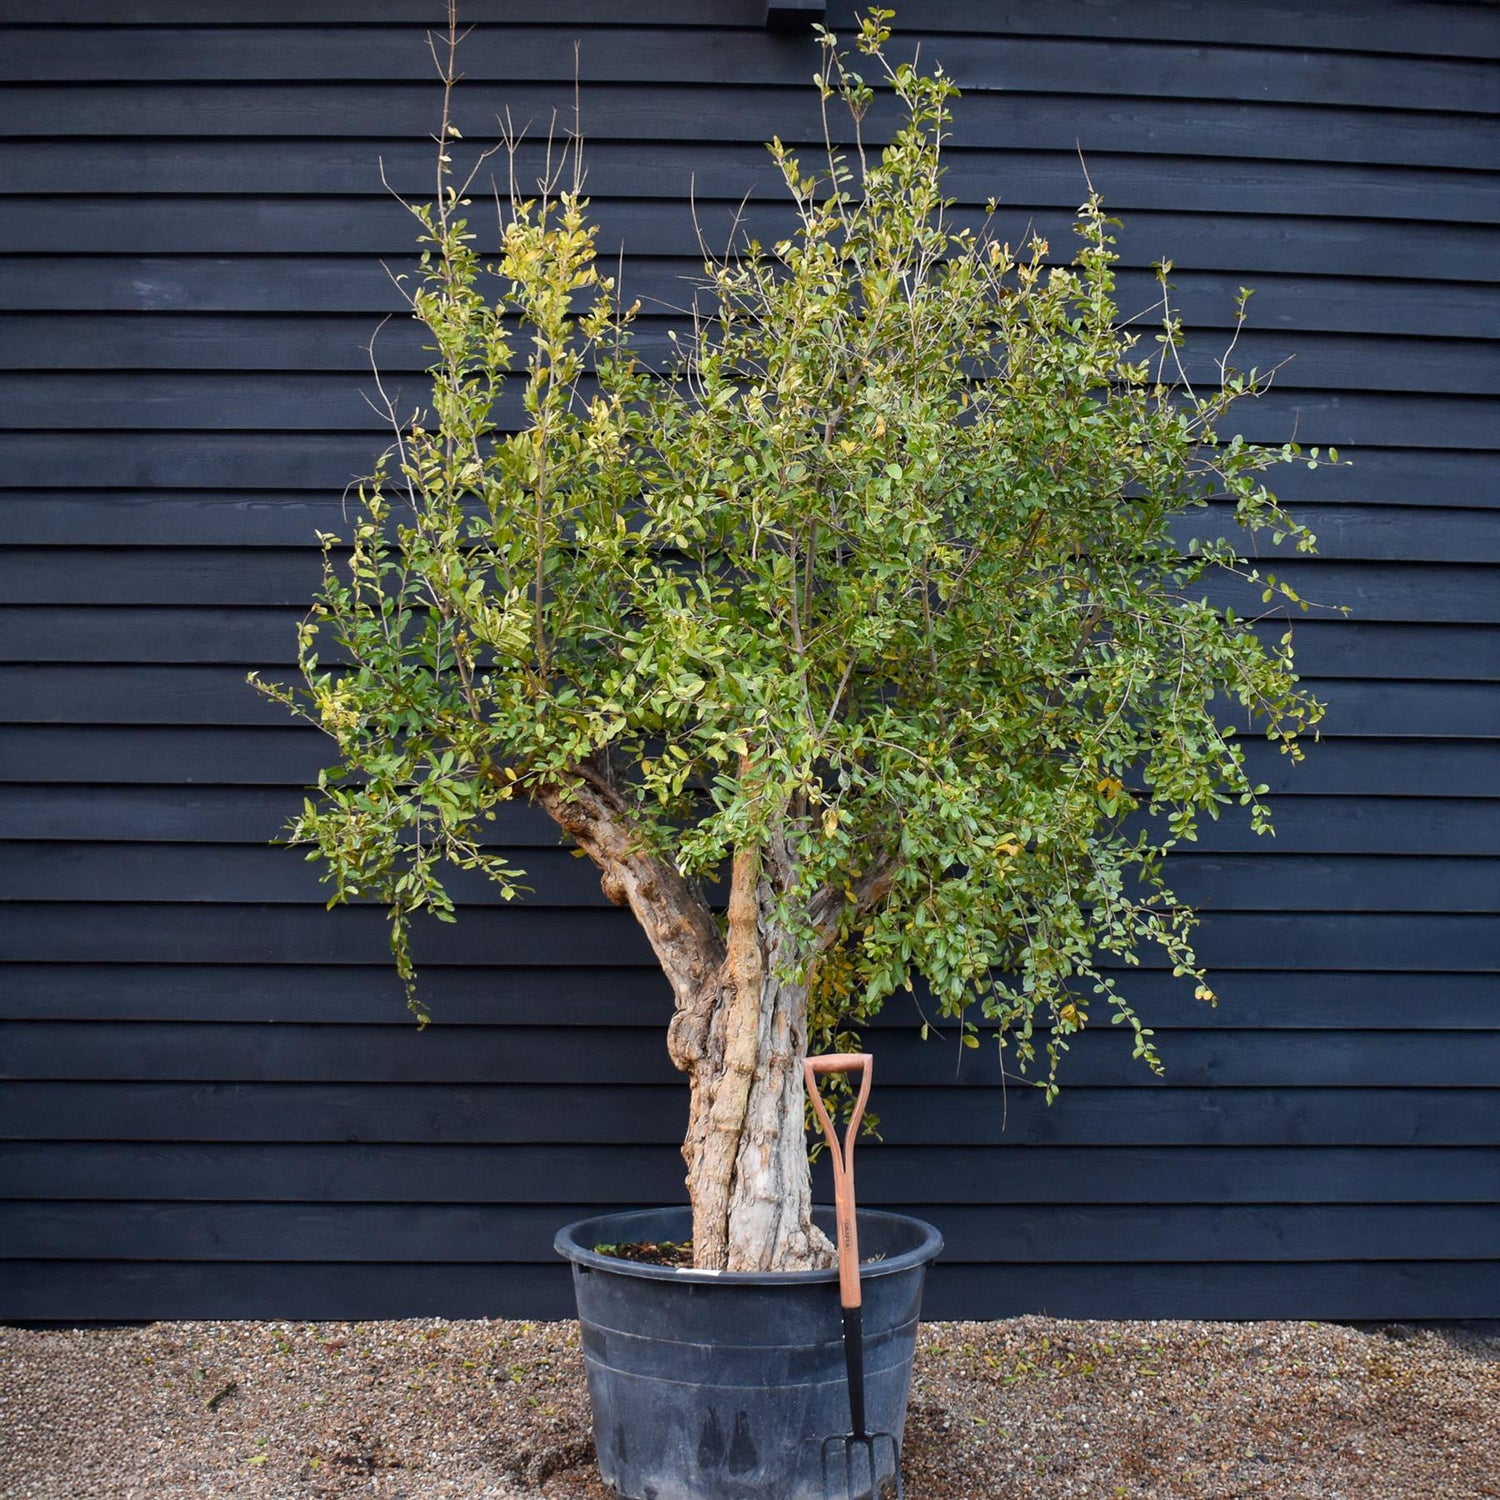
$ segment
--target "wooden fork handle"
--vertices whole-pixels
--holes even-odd
[[[854,1146],[871,1087],[873,1059],[869,1054],[830,1054],[806,1059],[804,1065],[805,1082],[814,1110],[829,1146],[834,1176],[835,1205],[841,1306],[847,1310],[860,1307],[862,1302],[860,1282],[853,1165]],[[818,1077],[832,1073],[852,1073],[857,1071],[862,1074],[860,1088],[842,1143],[818,1088]]]

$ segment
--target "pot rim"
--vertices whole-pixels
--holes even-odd
[[[557,1231],[553,1250],[577,1266],[642,1279],[725,1285],[795,1285],[837,1282],[837,1266],[819,1270],[771,1272],[730,1272],[650,1265],[600,1254],[592,1248],[593,1243],[620,1241],[597,1230],[603,1226],[665,1213],[689,1215],[689,1208],[679,1205],[650,1209],[623,1210],[576,1220]],[[945,1241],[935,1226],[913,1216],[882,1210],[857,1208],[856,1215],[858,1223],[894,1222],[914,1226],[921,1232],[921,1241],[911,1249],[883,1260],[861,1263],[861,1280],[897,1274],[922,1266],[939,1256]],[[832,1223],[834,1211],[831,1206],[817,1205],[813,1214]]]

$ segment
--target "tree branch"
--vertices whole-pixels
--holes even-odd
[[[845,915],[861,915],[874,909],[888,895],[900,866],[899,856],[882,853],[870,871],[848,888],[826,885],[817,893],[811,902],[809,912],[818,940],[818,951],[823,952],[833,947],[838,940]]]
[[[532,792],[536,802],[600,869],[603,892],[616,904],[628,905],[644,932],[672,986],[680,1011],[715,982],[727,950],[717,922],[696,888],[672,864],[648,848],[623,798],[600,771],[580,766],[566,778],[544,784]]]

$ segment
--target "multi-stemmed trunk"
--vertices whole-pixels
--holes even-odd
[[[725,955],[716,973],[679,1009],[668,1038],[672,1060],[691,1080],[690,1122],[683,1149],[694,1228],[695,1263],[700,1267],[737,1270],[802,1269],[826,1264],[831,1250],[825,1237],[811,1224],[809,1171],[805,1144],[802,1063],[807,1051],[807,959],[790,949],[788,934],[776,924],[774,887],[762,872],[756,851],[743,851],[734,862]]]
[[[584,774],[566,786],[540,793],[539,803],[599,866],[605,895],[635,913],[673,989],[677,1007],[667,1041],[672,1060],[688,1077],[692,1093],[684,1152],[692,1208],[695,1264],[703,1270],[794,1270],[828,1265],[833,1248],[811,1221],[811,1192],[806,1147],[802,1064],[807,1052],[808,980],[816,953],[797,951],[779,904],[789,873],[785,847],[744,847],[733,860],[727,927],[724,932],[696,889],[671,863],[642,846],[617,790],[602,776]]]

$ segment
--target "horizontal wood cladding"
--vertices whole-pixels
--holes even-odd
[[[576,1143],[612,1148],[621,1141],[677,1146],[685,1128],[687,1100],[680,1080],[669,1085],[407,1084],[51,1081],[0,1083],[0,1129],[34,1141],[76,1141],[406,1144],[449,1146]],[[948,1146],[958,1143],[1004,1146],[1288,1146],[1493,1147],[1500,1088],[1302,1086],[1298,1087],[1074,1087],[1051,1109],[1032,1089],[946,1083],[903,1090],[880,1105],[888,1145]],[[1466,1201],[1467,1176],[1440,1180],[1450,1201]],[[1003,1172],[993,1191],[1004,1194]]]
[[[0,1318],[570,1316],[568,1274],[549,1249],[558,1222],[600,1208],[680,1199],[686,1090],[665,1057],[666,986],[637,930],[536,812],[507,808],[493,837],[533,873],[534,897],[513,908],[468,885],[458,928],[418,933],[434,1025],[418,1033],[389,964],[384,917],[371,907],[327,913],[315,868],[275,840],[324,760],[324,741],[245,685],[248,668],[284,678],[319,568],[315,533],[346,526],[343,492],[383,446],[368,349],[406,405],[421,399],[422,342],[390,277],[414,269],[414,222],[386,191],[428,192],[438,91],[423,36],[442,8],[415,0],[0,0],[0,906]],[[921,995],[897,997],[873,1027],[882,1139],[861,1146],[862,1195],[938,1222],[949,1242],[925,1303],[929,1316],[1499,1318],[1500,874],[1500,628],[1494,474],[1500,439],[1500,9],[1438,0],[1268,0],[1205,6],[1174,0],[907,0],[896,45],[944,62],[961,83],[947,178],[965,222],[999,192],[998,235],[1019,244],[1034,226],[1063,258],[1087,173],[1122,219],[1120,306],[1146,314],[1164,253],[1197,372],[1226,344],[1238,287],[1256,289],[1235,362],[1280,369],[1271,395],[1236,414],[1251,439],[1337,445],[1352,465],[1272,476],[1322,540],[1320,559],[1263,557],[1306,597],[1352,610],[1293,617],[1301,670],[1330,712],[1304,766],[1248,743],[1250,771],[1273,788],[1277,838],[1257,841],[1230,815],[1175,859],[1175,882],[1207,910],[1197,937],[1222,1003],[1207,1009],[1154,961],[1118,977],[1157,1032],[1168,1075],[1156,1081],[1103,1021],[1075,1040],[1057,1107],[948,1034],[919,1042]],[[811,39],[767,35],[762,0],[462,1],[470,36],[456,106],[464,136],[482,145],[502,108],[531,126],[524,176],[555,108],[571,120],[576,36],[592,212],[659,363],[702,271],[689,185],[709,244],[725,244],[733,215],[769,244],[790,222],[762,141],[820,139]],[[848,34],[856,6],[834,0],[828,25]]]
[[[469,1205],[518,1211],[525,1204],[544,1204],[553,1231],[561,1220],[556,1204],[667,1202],[677,1194],[682,1173],[681,1157],[669,1142],[603,1146],[594,1143],[477,1145],[295,1144],[127,1141],[0,1143],[0,1200],[65,1204],[65,1212],[80,1216],[92,1205],[139,1202],[169,1205]],[[1357,1206],[1446,1205],[1446,1181],[1462,1178],[1468,1185],[1467,1209],[1500,1204],[1500,1148],[1365,1146],[1100,1146],[1085,1155],[1063,1146],[945,1145],[953,1176],[943,1175],[952,1200],[942,1215],[950,1226],[963,1206],[1118,1204],[1122,1206]],[[899,1202],[930,1164],[923,1142],[861,1144],[861,1190],[883,1204]],[[970,1209],[961,1214],[971,1224],[984,1221]]]
[[[566,1266],[495,1262],[483,1266],[424,1261],[399,1264],[192,1262],[163,1257],[150,1261],[12,1261],[0,1296],[0,1319],[23,1322],[273,1318],[307,1320],[364,1320],[420,1317],[570,1319],[576,1308]],[[995,1319],[1034,1313],[1082,1319],[1197,1319],[1446,1320],[1495,1316],[1500,1309],[1492,1267],[1485,1262],[1355,1261],[1314,1263],[1095,1265],[1061,1263],[1048,1266],[936,1264],[929,1276],[921,1310],[928,1319]]]
[[[70,905],[30,901],[0,906],[0,961],[40,962],[60,953],[87,962],[386,963],[387,918],[375,907],[347,907],[330,914],[317,907],[222,902],[212,924],[196,904],[101,903],[81,898]],[[1263,967],[1270,953],[1285,967],[1359,971],[1494,973],[1496,964],[1493,915],[1264,912],[1205,912],[1196,942],[1207,964],[1221,970]],[[416,953],[428,964],[506,962],[636,966],[651,962],[650,949],[628,912],[616,909],[527,907],[515,904],[501,909],[469,908],[458,927],[415,922]]]
[[[1285,47],[1471,59],[1500,56],[1500,45],[1488,0],[1383,0],[1379,27],[1371,27],[1368,0],[1258,0],[1255,5],[1216,7],[1184,5],[1180,0],[1134,0],[1128,5],[1099,5],[1096,0],[1056,0],[1045,6],[1022,0],[974,6],[967,0],[926,0],[903,11],[903,33],[923,37],[973,34],[1071,36],[1186,43],[1271,44]],[[363,26],[409,26],[417,39],[434,24],[431,0],[371,0],[352,18],[346,0],[133,0],[126,12],[116,0],[50,0],[44,17],[26,0],[0,0],[0,22],[20,27],[83,26],[144,27],[198,25],[255,25],[295,28],[333,24],[355,36]],[[765,33],[764,0],[699,0],[687,7],[679,0],[633,0],[624,24],[671,28],[735,28],[747,36]],[[547,11],[552,25],[606,30],[623,23],[618,0],[554,0]],[[474,23],[523,26],[536,22],[535,0],[468,0],[462,14]],[[860,7],[857,0],[836,0],[827,7],[827,25],[848,31]]]
[[[945,182],[961,205],[1001,199],[996,222],[1012,235],[1026,228],[1015,207],[1071,209],[1092,180],[1110,205],[1124,212],[1167,211],[1185,204],[1200,212],[1301,217],[1323,213],[1355,219],[1428,218],[1458,225],[1495,223],[1500,216],[1500,195],[1488,173],[1500,163],[1500,132],[1494,145],[1469,139],[1448,142],[1447,153],[1464,165],[1426,164],[1421,157],[1443,153],[1412,143],[1416,166],[1262,159],[1270,147],[1225,176],[1222,154],[1133,156],[1113,134],[1109,150],[1069,149],[1065,142],[1050,150],[965,151],[955,147]],[[229,156],[200,144],[201,169],[173,154],[170,173],[146,151],[116,146],[121,158],[114,168],[91,149],[101,187],[86,195],[71,162],[22,157],[26,168],[7,179],[8,203],[18,208],[29,202],[22,186],[63,177],[73,192],[47,198],[68,208],[60,227],[94,214],[118,219],[127,202],[118,195],[119,182],[140,179],[139,193],[187,211],[187,233],[196,219],[193,194],[213,194],[207,201],[234,205],[232,218],[242,218],[261,202],[274,202],[289,223],[298,212],[308,216],[304,232],[313,232],[330,212],[344,216],[354,233],[371,238],[414,225],[391,195],[418,201],[431,190],[431,147],[382,152],[385,182],[366,160],[342,173],[324,150],[299,141],[290,149],[268,144],[264,158]],[[769,119],[750,144],[714,155],[708,172],[690,137],[680,146],[592,143],[585,149],[592,217],[606,231],[643,215],[662,190],[693,190],[700,205],[752,196],[761,223],[773,224],[784,194],[779,173],[758,140],[777,128]],[[545,147],[517,152],[517,179],[529,183],[546,174]],[[489,224],[493,213],[480,210],[474,222]],[[679,205],[675,213],[690,226],[691,213]],[[671,219],[652,214],[664,234]]]
[[[323,477],[339,493],[370,468],[389,436],[357,382],[332,374],[279,375],[268,372],[141,372],[115,383],[76,372],[46,371],[28,377],[0,373],[0,461],[15,460],[8,471],[19,486],[119,486],[122,480],[146,488],[165,482],[144,465],[159,455],[170,465],[198,464],[197,477],[175,480],[197,488],[235,472],[247,488],[287,488]],[[1348,448],[1487,449],[1500,431],[1500,400],[1484,396],[1444,397],[1420,393],[1337,393],[1275,391],[1237,412],[1232,428],[1254,443],[1281,444],[1295,432],[1308,443]],[[390,399],[409,410],[419,399],[419,377],[387,384]],[[495,413],[500,420],[519,413],[523,396],[516,388],[502,395]],[[131,445],[119,434],[141,432],[140,457],[132,463]],[[259,410],[280,436],[263,436],[253,421]]]
[[[123,550],[79,547],[15,549],[0,560],[0,587],[11,604],[186,606],[296,606],[304,614],[321,579],[321,556],[316,550],[143,548]],[[1500,597],[1494,587],[1493,564],[1479,558],[1414,567],[1410,562],[1302,558],[1267,546],[1261,559],[1245,562],[1292,585],[1310,605],[1306,615],[1282,605],[1266,613],[1281,628],[1336,622],[1338,608],[1348,609],[1351,622],[1500,625]],[[1242,614],[1260,614],[1262,583],[1210,572],[1190,595],[1232,605]],[[248,640],[233,661],[287,664],[297,638],[292,627],[272,653],[259,654]],[[9,637],[0,651],[10,661],[27,660]],[[1186,529],[1200,537],[1220,530],[1207,523]],[[1493,550],[1494,523],[1483,538],[1479,550]]]
[[[285,862],[285,852],[267,848],[302,807],[300,789],[132,785],[17,787],[0,784],[0,815],[13,853],[19,856],[31,840],[112,849],[117,844],[188,846],[204,844],[268,852]],[[1500,801],[1484,797],[1431,801],[1426,783],[1411,788],[1407,796],[1361,797],[1351,789],[1337,801],[1313,795],[1288,795],[1275,800],[1276,851],[1288,856],[1398,854],[1404,855],[1491,856],[1500,851]],[[511,851],[521,861],[558,856],[583,870],[590,867],[560,848],[555,824],[525,803],[500,806],[483,845]],[[1195,844],[1180,846],[1177,857],[1265,854],[1268,842],[1254,835],[1243,819],[1227,814],[1220,820],[1205,820]],[[1294,791],[1303,767],[1288,769],[1285,790]],[[1331,746],[1324,758],[1342,759],[1347,746]]]
[[[0,606],[0,658],[28,663],[223,664],[258,663],[276,680],[289,679],[294,672],[295,626],[305,611],[273,608],[251,610],[183,606],[73,605],[53,604]],[[1298,622],[1295,632],[1297,666],[1308,678],[1331,678],[1352,673],[1381,680],[1424,676],[1427,680],[1500,681],[1500,630],[1493,625]],[[1285,631],[1284,623],[1266,626],[1264,634],[1273,640]],[[343,654],[336,649],[323,652],[324,663],[338,664]],[[315,769],[284,779],[307,782],[315,775]]]
[[[0,494],[0,514],[14,548],[113,546],[113,565],[127,570],[143,566],[134,548],[172,548],[186,559],[197,549],[272,547],[310,552],[318,532],[348,535],[349,511],[341,495],[296,492],[53,490],[37,488]],[[1398,494],[1397,479],[1379,485],[1368,469],[1385,474],[1412,456],[1361,452],[1359,458],[1364,491],[1354,489],[1347,469],[1319,469],[1329,485],[1345,494],[1297,504],[1297,515],[1316,532],[1322,557],[1338,560],[1491,563],[1500,547],[1483,478],[1486,459],[1478,454],[1467,462],[1472,478],[1441,455],[1428,455],[1436,469],[1448,471],[1441,485],[1432,484],[1433,504],[1413,505],[1414,494]],[[27,603],[100,604],[73,595],[95,585],[85,573],[60,598],[42,593],[45,574],[33,582],[29,554],[4,559],[14,590],[27,589]],[[1304,491],[1314,476],[1293,467],[1276,476],[1279,489],[1287,492],[1289,481]],[[10,659],[20,659],[10,634],[0,634],[0,647]],[[1285,553],[1262,535],[1258,544],[1263,557]],[[1216,517],[1193,522],[1196,530],[1221,531]],[[1301,629],[1321,633],[1318,618],[1304,619]],[[1382,653],[1370,653],[1369,666],[1378,669]],[[1353,640],[1361,622],[1353,620],[1354,631],[1338,633]],[[246,617],[246,629],[255,629],[255,617]]]
[[[310,589],[319,575],[288,553],[318,554],[317,532],[336,538],[349,535],[350,510],[342,496],[221,494],[162,496],[119,492],[88,495],[37,491],[0,498],[0,512],[12,523],[16,551],[4,555],[6,603],[78,605],[117,602],[137,606],[194,604],[307,605],[308,595],[293,597],[286,584],[273,582],[276,567],[304,569],[295,581]],[[1447,563],[1485,565],[1500,561],[1500,536],[1486,507],[1370,503],[1352,496],[1296,505],[1296,515],[1317,537],[1317,562],[1298,552],[1292,539],[1277,543],[1274,532],[1249,535],[1237,531],[1227,505],[1215,499],[1177,519],[1173,531],[1180,545],[1207,538],[1237,538],[1245,560],[1311,562]],[[257,594],[252,583],[242,584],[236,597],[87,599],[88,591],[106,586],[125,588],[133,572],[154,568],[151,586],[158,589],[170,568],[192,572],[216,567],[239,574],[257,565],[262,571]],[[1272,474],[1276,480],[1304,480],[1306,464],[1296,463]],[[1300,620],[1301,628],[1326,635],[1327,618],[1315,613]],[[0,647],[9,659],[22,659],[9,634],[0,637]],[[1337,468],[1322,463],[1317,471],[1338,478],[1353,466],[1342,462]],[[1345,634],[1353,639],[1362,623],[1352,616]],[[347,545],[335,540],[332,555],[342,561]],[[89,547],[108,547],[105,557],[90,559]],[[120,583],[96,583],[119,569]]]
[[[123,1082],[142,1076],[173,1082],[335,1082],[353,1077],[370,1083],[520,1083],[542,1075],[557,1083],[670,1085],[676,1078],[657,1028],[429,1027],[414,1037],[387,1026],[261,1025],[0,1021],[0,1077],[8,1079]],[[1101,1025],[1069,1040],[1068,1076],[1074,1087],[1206,1088],[1399,1087],[1407,1081],[1435,1088],[1486,1089],[1500,1076],[1500,1032],[1180,1031],[1163,1048],[1169,1067],[1160,1081],[1131,1058],[1128,1035]],[[914,1084],[999,1085],[1017,1076],[993,1047],[962,1048],[955,1033],[945,1042],[921,1042],[910,1029],[880,1035],[882,1086],[893,1105],[897,1088]]]
[[[205,786],[306,786],[327,762],[323,735],[314,729],[212,725],[162,726],[42,724],[0,727],[0,782],[27,783],[36,788],[70,785],[67,797],[95,795],[98,787],[126,778],[140,787],[181,786],[183,799],[196,807]],[[1329,797],[1320,813],[1337,818],[1339,798],[1350,796],[1492,799],[1495,787],[1494,748],[1485,738],[1447,740],[1373,738],[1324,741],[1318,755],[1293,766],[1269,744],[1247,744],[1247,766],[1280,797],[1299,794]],[[0,784],[8,815],[38,795]],[[1442,827],[1442,809],[1433,803],[1435,818]]]
[[[0,317],[0,368],[45,371],[168,370],[234,371],[298,369],[367,375],[370,365],[371,317],[367,314],[309,318],[252,316],[217,319],[178,314],[145,319],[131,314],[53,315]],[[1500,394],[1500,358],[1482,339],[1376,339],[1365,337],[1251,331],[1241,334],[1233,358],[1240,369],[1280,367],[1275,380],[1281,390],[1355,390],[1472,395]],[[421,341],[426,336],[408,319],[382,332],[376,345],[384,372],[421,372],[431,360]],[[1183,361],[1189,377],[1200,381],[1213,377],[1226,340],[1192,333]],[[638,323],[640,353],[658,368],[671,362],[670,317]]]
[[[150,322],[134,324],[137,348],[149,348],[144,330],[169,340],[175,317],[243,314],[284,315],[292,308],[298,318],[359,314],[365,343],[375,338],[383,315],[405,313],[406,306],[388,272],[402,268],[396,261],[388,269],[369,257],[331,253],[267,257],[253,252],[215,256],[70,254],[64,259],[22,253],[0,257],[0,331],[35,312],[154,314]],[[1384,277],[1340,278],[1318,272],[1261,274],[1253,278],[1250,329],[1461,339],[1490,339],[1500,332],[1500,312],[1492,287],[1459,281],[1394,279],[1398,268],[1392,265]],[[627,289],[653,317],[686,304],[703,271],[700,259],[633,256],[627,267]],[[1228,328],[1243,276],[1188,267],[1172,271],[1173,300],[1191,329]],[[1120,273],[1118,303],[1128,311],[1147,309],[1159,299],[1155,278],[1146,270],[1125,268]],[[14,333],[5,333],[5,346],[17,360],[23,347]],[[1422,266],[1424,273],[1441,278],[1443,265]],[[47,353],[49,358],[66,359],[67,349]]]
[[[153,524],[161,528],[173,514],[183,515],[181,490],[227,495],[226,479],[240,485],[238,525],[277,506],[284,495],[299,503],[321,484],[322,506],[308,515],[314,531],[324,519],[333,522],[334,535],[348,519],[340,500],[351,482],[369,473],[381,445],[374,433],[344,435],[285,431],[273,440],[267,433],[130,429],[100,434],[80,431],[21,433],[0,428],[0,473],[25,500],[41,499],[43,505],[16,505],[13,495],[0,495],[6,525],[22,534],[42,524],[54,491],[61,491],[64,505],[77,503],[79,490],[133,491],[145,529],[140,541],[151,541],[154,509],[161,503],[166,513]],[[1294,465],[1277,475],[1277,494],[1289,504],[1304,502],[1494,509],[1492,450],[1378,447],[1356,448],[1358,463],[1310,471]],[[197,535],[186,527],[178,533],[178,545],[192,545]],[[1309,401],[1296,402],[1291,413],[1299,422]],[[80,540],[75,532],[59,539]]]
[[[247,687],[243,671],[230,667],[67,665],[17,665],[0,667],[0,693],[13,723],[58,724],[206,724],[281,727],[283,733],[294,733],[285,712]],[[1313,684],[1329,710],[1320,732],[1326,737],[1494,738],[1500,727],[1500,701],[1486,682],[1368,681],[1330,680]]]
[[[1259,210],[1163,208],[1111,200],[1110,208],[1125,217],[1117,236],[1123,263],[1134,270],[1149,268],[1171,246],[1174,264],[1242,275],[1251,288],[1260,274],[1409,279],[1420,268],[1424,281],[1493,284],[1499,234],[1489,214],[1475,223],[1463,219],[1387,221],[1351,212],[1320,211],[1311,201],[1302,216],[1281,216],[1273,203]],[[0,228],[0,253],[35,255],[110,252],[149,257],[245,253],[248,245],[269,262],[283,254],[301,256],[338,253],[405,262],[412,255],[414,223],[398,204],[371,198],[275,199],[152,197],[10,198]],[[600,255],[610,264],[621,254],[699,259],[698,227],[712,247],[733,242],[735,225],[767,244],[788,234],[792,220],[780,200],[745,204],[736,198],[698,203],[697,219],[681,202],[641,200],[605,221],[601,211]],[[996,227],[1000,236],[1022,244],[1033,230],[1059,248],[1071,244],[1071,209],[1086,190],[1080,174],[1065,195],[1059,183],[1057,202],[1030,202],[1020,194],[1008,194]],[[982,224],[978,211],[955,216],[955,222]],[[983,191],[1002,191],[993,176],[977,186]]]
[[[10,965],[0,1019],[359,1024],[410,1030],[415,1024],[393,974],[355,965],[18,962]],[[1190,987],[1161,970],[1131,971],[1126,986],[1131,1000],[1150,1016],[1156,1030],[1202,1029],[1468,1031],[1492,1026],[1497,986],[1490,974],[1347,972],[1264,968],[1215,973],[1216,1007],[1192,1000]],[[661,1031],[671,1014],[670,990],[656,967],[513,965],[502,967],[445,965],[424,972],[422,993],[440,1026],[525,1026],[544,1020],[552,1027],[641,1027]],[[911,1030],[921,996],[891,1005],[869,1027],[870,1037]],[[947,1028],[936,1026],[939,1051]]]
[[[328,112],[362,95],[349,86],[377,82],[388,101],[379,128],[422,132],[426,118],[407,124],[407,112],[436,88],[423,29],[362,26],[352,47],[347,27],[276,29],[218,24],[203,28],[31,27],[11,35],[0,75],[18,86],[0,121],[8,134],[72,134],[98,119],[115,124],[109,102],[129,88],[114,81],[162,85],[151,98],[159,110],[203,82],[233,97],[276,93]],[[968,95],[1021,87],[1032,93],[1137,97],[1155,101],[1227,98],[1371,108],[1500,113],[1500,95],[1482,59],[1295,50],[1279,45],[1190,45],[1014,34],[991,37],[971,31],[940,60]],[[695,31],[618,25],[574,41],[554,23],[470,26],[463,48],[464,107],[488,113],[497,85],[513,97],[528,85],[553,84],[555,103],[570,105],[572,84],[632,86],[649,79],[690,79],[697,88],[726,88],[750,117],[784,104],[778,91],[793,90],[793,118],[805,112],[815,140],[817,103],[806,91],[812,40],[716,29]],[[52,130],[27,129],[25,106],[54,80],[73,88],[86,108],[57,119]],[[264,134],[231,110],[179,133]],[[930,52],[941,43],[920,37],[919,24],[892,47],[893,56],[908,54],[924,39]],[[367,133],[366,119],[355,109],[333,133],[349,138]],[[133,131],[158,116],[140,110],[119,110]],[[294,112],[274,133],[305,134],[306,122]]]
[[[1175,893],[1184,901],[1220,912],[1273,909],[1290,912],[1414,912],[1494,914],[1500,907],[1500,858],[1327,855],[1293,855],[1281,852],[1212,856],[1194,851],[1175,855],[1170,879]],[[70,902],[82,896],[97,902],[244,903],[324,904],[330,892],[313,866],[303,863],[289,871],[286,850],[252,846],[72,843],[0,844],[0,900]],[[513,857],[526,874],[527,907],[608,908],[595,870],[564,849],[530,850]],[[505,904],[500,889],[481,875],[457,872],[445,887],[467,909]]]
[[[1485,192],[1479,175],[1500,159],[1500,122],[1467,119],[1458,129],[1450,115],[1403,107],[1399,95],[1383,102],[1378,133],[1363,114],[1322,103],[1184,100],[1170,111],[1142,111],[1135,100],[1030,92],[1024,78],[1019,88],[1001,93],[966,92],[953,149],[955,166],[1010,177],[1023,159],[1013,153],[1058,152],[1052,169],[1078,177],[1077,142],[1092,163],[1107,164],[1117,184],[1159,163],[1171,174],[1166,158],[1247,162],[1259,182],[1280,180],[1280,164],[1334,163],[1385,167],[1390,178],[1407,178],[1415,167],[1469,172],[1474,193]],[[425,127],[381,143],[384,183],[366,141],[334,135],[163,137],[153,132],[109,139],[47,135],[0,143],[0,194],[116,194],[127,180],[136,192],[171,194],[384,194],[386,185],[408,196],[429,191],[433,153]],[[645,81],[591,127],[586,115],[586,160],[600,172],[599,196],[611,197],[625,180],[639,184],[647,166],[667,174],[665,185],[703,169],[704,160],[690,149],[692,109],[707,105],[731,133],[708,162],[707,192],[726,180],[763,190],[776,185],[756,122],[726,114],[707,89],[670,89]],[[516,118],[546,121],[563,90],[506,87]],[[991,137],[1005,141],[1006,155],[967,162],[975,142]],[[1308,180],[1308,171],[1291,167],[1284,179],[1290,191]],[[776,104],[802,114],[797,94],[789,91]],[[648,112],[654,129],[649,140],[634,134]],[[682,120],[673,122],[673,102],[680,103]]]
[[[1253,1262],[1404,1261],[1467,1262],[1500,1259],[1500,1217],[1493,1204],[1236,1206],[1096,1205],[955,1206],[943,1208],[944,1261],[950,1264],[1052,1265],[1065,1260],[1082,1265]],[[440,1255],[449,1263],[491,1265],[498,1261],[547,1263],[558,1226],[594,1211],[596,1190],[574,1204],[562,1199],[522,1204],[476,1205],[91,1204],[31,1203],[10,1208],[8,1234],[15,1259],[154,1261],[168,1242],[181,1261],[412,1263]],[[669,1192],[666,1172],[634,1174],[618,1184],[623,1205],[651,1202]],[[877,1168],[870,1168],[872,1203],[891,1204]]]

